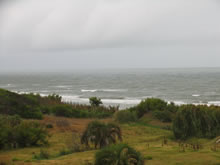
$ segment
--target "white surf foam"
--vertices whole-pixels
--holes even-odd
[[[81,89],[81,92],[93,92],[91,93],[96,92],[125,92],[129,90],[125,89]]]
[[[100,100],[104,103],[102,104],[126,104],[133,105],[138,104],[142,101],[139,99],[109,99],[105,98],[107,99],[102,99]],[[62,97],[62,101],[67,102],[82,103],[89,103],[89,98],[82,98],[79,96],[71,96],[63,95]]]
[[[220,101],[210,101],[209,100],[208,105],[213,105],[220,106]]]
[[[196,97],[200,97],[200,95],[198,94],[194,94],[191,96]]]
[[[58,85],[56,86],[51,86],[49,87],[58,88],[69,88],[73,86],[69,85]]]
[[[96,92],[98,90],[94,89],[88,90],[86,89],[82,89],[81,92]]]

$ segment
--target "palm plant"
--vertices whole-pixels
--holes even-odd
[[[119,145],[115,145],[108,147],[107,147],[97,152],[95,156],[95,165],[143,165],[144,163],[143,159],[140,153],[135,150],[127,145],[128,144],[117,144]]]
[[[95,148],[99,147],[100,148],[104,147],[110,144],[115,144],[117,141],[118,140],[122,141],[121,129],[120,128],[118,125],[111,123],[110,123],[107,124],[96,121],[92,121],[94,122],[89,123],[81,138],[81,143],[87,145],[85,146],[89,147],[89,144],[92,143],[95,145]]]

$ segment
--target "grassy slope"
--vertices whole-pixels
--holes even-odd
[[[153,165],[181,165],[186,164],[195,165],[199,164],[204,165],[215,165],[220,164],[220,156],[219,152],[214,152],[210,150],[210,146],[211,147],[214,140],[200,139],[203,145],[203,149],[198,151],[194,151],[191,149],[186,149],[186,152],[180,152],[179,144],[172,139],[172,132],[170,131],[161,129],[154,125],[148,124],[122,124],[121,126],[123,135],[124,142],[127,143],[142,153],[145,156],[143,157],[150,156],[154,159],[150,160],[146,160],[146,164]],[[9,151],[5,151],[0,153],[0,160],[7,162],[10,164],[29,164],[33,165],[37,164],[46,165],[68,165],[72,164],[77,165],[85,164],[86,161],[93,161],[95,150],[83,152],[75,153],[50,159],[51,160],[42,160],[38,161],[33,159],[33,155],[40,152],[40,148],[26,148],[24,149],[20,149]],[[55,127],[49,131],[52,135],[50,139],[50,146],[44,148],[48,150],[51,155],[56,155],[60,150],[66,146],[66,142],[71,139],[73,132],[81,133],[85,128],[88,123],[92,119],[71,119],[56,117],[47,116],[40,122],[47,123],[52,123]],[[56,122],[63,120],[68,121],[69,125],[64,127],[56,126]],[[162,141],[165,135],[168,139],[168,144],[163,146],[162,145]],[[152,122],[158,125],[162,125],[158,121]],[[106,119],[101,121],[109,122],[112,119]],[[16,161],[11,161],[15,158],[19,160]]]

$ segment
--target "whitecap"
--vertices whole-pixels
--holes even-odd
[[[200,97],[200,95],[198,94],[194,94],[191,96],[196,97]]]
[[[81,92],[125,92],[129,90],[126,89],[81,89]]]
[[[122,104],[135,105],[140,103],[141,101],[141,99],[102,99],[102,102],[105,104]]]
[[[81,89],[81,92],[96,92],[98,90],[94,89],[88,90],[86,89]]]
[[[56,86],[51,86],[49,87],[58,88],[69,88],[73,86],[69,85],[58,85]]]
[[[129,90],[126,89],[101,89],[97,91],[106,92],[125,92]]]

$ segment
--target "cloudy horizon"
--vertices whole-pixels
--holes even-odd
[[[217,0],[194,0],[190,1],[180,0],[169,0],[165,1],[161,0],[93,0],[95,1],[83,0],[79,1],[73,0],[16,0],[0,0],[0,67],[1,71],[40,71],[84,69],[113,68],[174,68],[179,67],[183,68],[188,67],[220,67],[220,23],[219,19],[220,15],[220,2]]]

